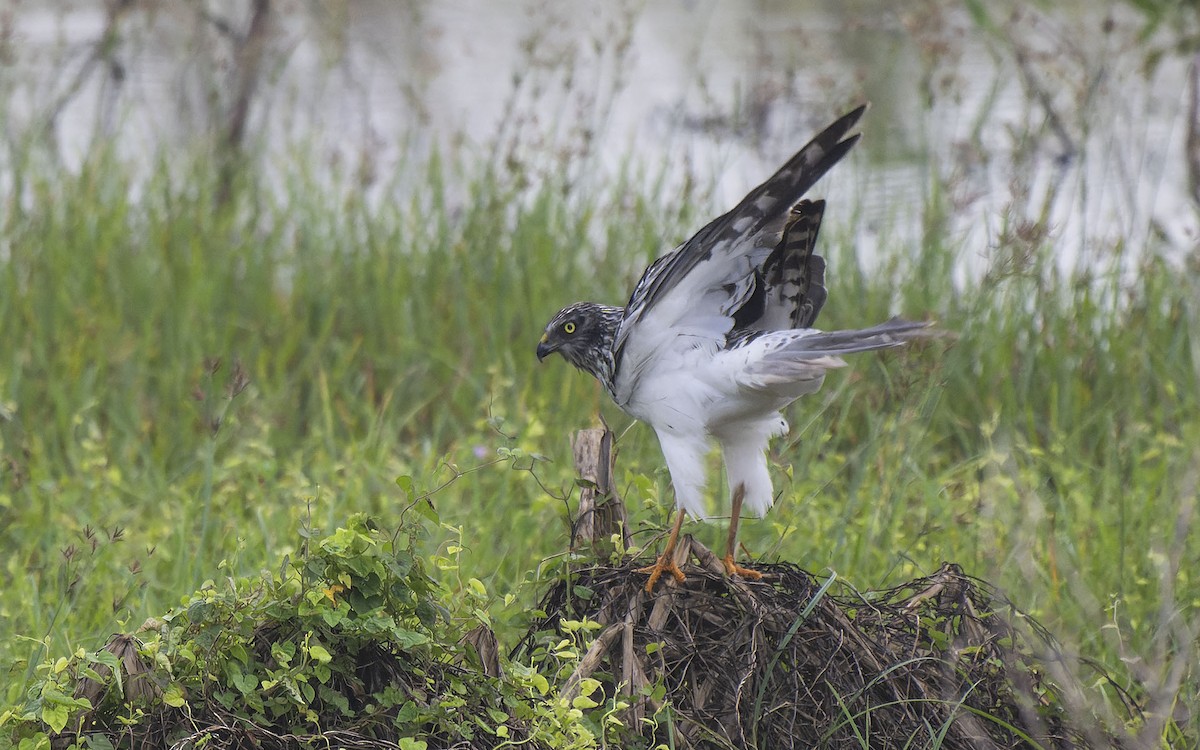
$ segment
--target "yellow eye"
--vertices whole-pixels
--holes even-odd
[[[572,334],[576,331],[576,326],[574,322],[568,322],[564,324],[563,329],[567,334]]]

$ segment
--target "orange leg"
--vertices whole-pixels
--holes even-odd
[[[679,583],[685,580],[685,576],[674,560],[675,549],[684,518],[684,511],[680,510],[668,538],[666,546],[654,565],[639,569],[637,572],[650,574],[645,587],[646,593],[651,593],[655,584],[664,572],[670,573]]]
[[[752,580],[758,580],[762,578],[762,574],[756,571],[742,567],[736,564],[734,557],[737,544],[737,535],[741,509],[744,499],[745,487],[740,483],[733,493],[732,502],[732,511],[728,534],[726,555],[723,559],[724,566],[727,574],[731,576],[735,575]]]

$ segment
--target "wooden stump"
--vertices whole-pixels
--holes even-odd
[[[613,534],[619,535],[622,548],[628,548],[630,541],[625,507],[615,488],[613,474],[615,459],[614,434],[605,427],[579,430],[572,442],[578,484],[581,488],[578,518],[572,536],[571,548],[573,552],[590,550],[598,560],[606,560],[613,550]]]

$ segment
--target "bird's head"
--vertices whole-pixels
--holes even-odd
[[[605,382],[611,377],[612,363],[612,345],[623,314],[623,308],[615,307],[580,301],[560,310],[547,325],[536,349],[537,358],[541,361],[551,354],[557,352],[573,365],[594,375]]]

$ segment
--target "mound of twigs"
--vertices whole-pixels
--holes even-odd
[[[563,620],[591,619],[604,627],[566,687],[591,677],[630,703],[625,719],[651,745],[661,742],[673,747],[792,748],[837,747],[1045,748],[1108,747],[1120,744],[1094,725],[1078,726],[1070,722],[1059,691],[1032,655],[1053,652],[1049,637],[987,586],[949,563],[934,575],[885,591],[861,593],[833,586],[790,564],[761,565],[762,582],[727,578],[714,554],[689,537],[683,538],[677,561],[694,554],[700,565],[686,568],[687,581],[662,583],[648,596],[636,564],[583,568],[548,592],[541,605],[546,614],[517,649],[536,659],[535,633],[556,629]],[[666,694],[648,688],[661,680]]]

